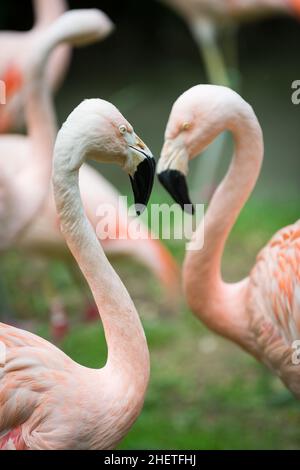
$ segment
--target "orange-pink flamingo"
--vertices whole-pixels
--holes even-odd
[[[228,236],[241,210],[255,186],[262,165],[264,148],[262,130],[252,109],[238,94],[226,87],[200,85],[189,90],[178,99],[174,105],[166,131],[166,138],[158,168],[159,178],[166,188],[182,206],[190,203],[186,181],[189,161],[198,155],[225,129],[233,134],[235,145],[235,153],[228,173],[214,195],[204,219],[195,233],[185,260],[183,275],[186,298],[194,314],[214,331],[236,343],[264,363],[279,376],[296,397],[300,398],[300,365],[293,365],[294,343],[300,336],[300,221],[279,231],[261,252],[249,277],[233,285],[223,282],[221,271],[222,256]],[[202,236],[204,232],[204,244],[202,248]]]
[[[131,177],[135,191],[136,203],[146,205],[151,194],[155,171],[155,161],[150,151],[136,135],[132,127],[114,106],[102,100],[94,99],[85,101],[73,111],[58,134],[54,152],[53,177],[54,192],[62,231],[69,248],[88,283],[98,308],[105,332],[109,355],[105,367],[99,370],[88,369],[74,362],[61,351],[46,341],[29,333],[0,323],[0,339],[2,346],[0,370],[0,449],[57,450],[97,450],[114,448],[127,433],[141,412],[149,378],[149,354],[145,335],[135,307],[125,287],[108,261],[92,226],[85,215],[79,188],[79,169],[86,158],[92,158],[99,162],[117,164]]]
[[[66,0],[33,0],[33,4],[35,13],[35,24],[32,30],[26,32],[8,31],[0,33],[0,45],[1,49],[0,66],[0,78],[6,83],[7,93],[7,105],[0,110],[0,133],[7,133],[13,129],[20,128],[24,122],[24,81],[28,60],[32,50],[44,31],[67,10],[67,5]],[[70,49],[67,45],[63,45],[55,50],[47,66],[47,72],[46,74],[47,82],[53,92],[57,90],[65,75],[70,61]]]

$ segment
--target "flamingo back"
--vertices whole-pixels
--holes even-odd
[[[295,393],[299,396],[300,384],[293,380],[300,371],[300,366],[293,363],[294,345],[300,338],[300,220],[293,225],[285,228],[276,234],[258,256],[257,262],[250,276],[250,295],[249,302],[250,328],[255,338],[259,354],[264,362],[288,383]]]

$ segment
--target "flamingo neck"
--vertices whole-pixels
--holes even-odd
[[[184,272],[184,280],[188,299],[193,309],[210,328],[238,342],[241,341],[241,330],[246,331],[246,320],[243,316],[244,297],[247,285],[247,279],[237,284],[225,284],[222,279],[221,268],[222,257],[227,239],[238,216],[253,190],[259,175],[263,159],[263,138],[261,129],[256,117],[250,106],[245,106],[242,114],[237,114],[236,119],[224,124],[224,130],[230,130],[234,136],[235,152],[228,173],[218,188],[211,202],[206,215],[194,237],[186,258]],[[201,233],[204,233],[205,240],[203,249],[197,245]]]
[[[33,3],[35,15],[35,27],[45,27],[49,25],[53,22],[67,10],[67,5],[66,0],[33,0]]]
[[[30,203],[27,207],[27,210],[22,212],[22,216],[18,220],[19,226],[25,230],[29,223],[34,219],[41,208],[50,189],[51,171],[53,150],[57,129],[55,113],[50,92],[47,85],[45,73],[45,67],[50,54],[56,44],[55,38],[42,34],[40,40],[35,43],[28,60],[28,66],[26,70],[24,84],[24,93],[23,97],[29,143],[28,166],[28,172],[24,180],[31,193]]]
[[[53,101],[47,78],[48,64],[53,51],[59,46],[68,42],[71,33],[68,29],[64,29],[60,23],[55,23],[39,35],[39,39],[36,41],[28,59],[28,64],[25,79],[25,110],[27,129],[31,142],[31,158],[38,174],[39,182],[38,186],[48,192],[51,175],[53,150],[57,133],[57,123]],[[50,4],[53,2],[40,0],[40,4]]]
[[[91,289],[103,324],[108,348],[108,358],[106,368],[109,376],[116,375],[136,390],[138,399],[143,399],[147,387],[149,376],[149,354],[145,335],[138,315],[134,305],[124,285],[108,261],[94,230],[84,212],[80,195],[78,180],[79,169],[85,159],[87,151],[79,142],[70,142],[71,134],[63,128],[58,135],[54,156],[54,168],[53,179],[55,199],[60,220],[62,232],[70,249]],[[70,145],[66,144],[68,138]]]

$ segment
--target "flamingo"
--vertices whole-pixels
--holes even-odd
[[[279,231],[259,254],[255,265],[246,279],[234,284],[224,283],[221,273],[221,261],[227,238],[241,210],[255,186],[262,165],[264,148],[262,130],[252,108],[235,92],[228,88],[209,85],[199,85],[184,93],[174,104],[166,132],[166,138],[158,168],[160,181],[182,207],[190,202],[186,180],[190,160],[200,153],[225,129],[233,134],[235,145],[235,153],[228,173],[214,195],[204,219],[195,233],[186,256],[183,271],[184,289],[189,306],[196,316],[212,330],[236,343],[266,365],[279,376],[296,397],[300,399],[300,366],[293,364],[294,342],[300,338],[300,221]],[[204,247],[202,236],[204,232]]]
[[[62,233],[92,292],[102,320],[108,347],[108,356],[106,366],[99,370],[88,369],[74,362],[61,351],[46,341],[30,333],[0,323],[0,340],[6,351],[4,364],[0,365],[0,449],[33,450],[93,450],[112,449],[123,439],[141,412],[149,378],[149,354],[145,335],[135,307],[125,287],[107,259],[92,226],[85,215],[79,188],[79,169],[84,161],[91,157],[99,162],[117,164],[129,175],[133,183],[137,207],[147,204],[153,186],[155,170],[155,161],[150,151],[138,137],[129,123],[114,106],[104,100],[92,99],[83,102],[71,113],[58,135],[54,151],[53,174],[53,186]]]
[[[78,10],[65,13],[40,37],[28,60],[30,64],[27,69],[25,90],[26,100],[26,115],[29,137],[18,135],[6,135],[0,137],[0,151],[2,156],[0,163],[0,251],[14,246],[24,230],[41,208],[49,191],[51,175],[52,155],[56,128],[54,111],[48,88],[44,82],[45,65],[50,54],[58,46],[63,43],[67,43],[78,46],[100,41],[112,31],[112,24],[106,15],[98,10]]]
[[[202,53],[209,80],[213,84],[229,86],[231,81],[226,70],[225,62],[217,43],[218,33],[224,28],[232,27],[238,23],[273,14],[279,14],[296,15],[300,13],[300,4],[299,0],[160,0],[169,6],[183,17],[190,29],[195,41]]]
[[[161,0],[184,18],[203,57],[208,79],[211,84],[237,87],[237,80],[230,77],[224,56],[219,46],[219,35],[224,44],[226,37],[230,38],[240,23],[269,15],[280,14],[299,16],[300,12],[300,0]],[[207,157],[194,172],[194,181],[193,186],[197,186],[201,180],[207,182],[201,194],[208,201],[215,189],[220,158],[226,146],[226,136],[220,136],[219,141],[215,143]]]
[[[0,136],[0,151],[2,157],[0,163],[0,253],[16,245],[23,232],[34,217],[40,211],[49,191],[51,174],[52,155],[56,132],[56,124],[54,112],[49,90],[44,78],[45,68],[48,58],[57,47],[64,43],[71,45],[78,46],[99,41],[106,37],[111,31],[113,26],[108,17],[98,10],[79,10],[66,13],[44,31],[40,33],[39,40],[35,43],[27,62],[25,88],[25,109],[29,136],[13,135]]]
[[[7,106],[1,108],[0,117],[0,133],[6,134],[13,129],[19,129],[24,123],[24,94],[25,78],[28,57],[42,33],[57,19],[67,10],[67,4],[66,0],[33,0],[36,21],[33,29],[27,32],[13,32],[9,31],[0,33],[0,44],[1,48],[0,67],[0,79],[6,83]],[[62,82],[68,68],[70,59],[70,47],[63,45],[55,51],[49,62],[46,75],[48,84],[53,91],[56,91]]]

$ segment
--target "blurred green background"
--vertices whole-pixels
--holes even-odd
[[[236,347],[211,333],[196,320],[182,302],[177,316],[168,311],[158,284],[144,269],[128,259],[113,263],[132,295],[142,318],[152,355],[152,377],[143,414],[120,448],[126,449],[147,448],[198,449],[292,449],[300,447],[300,407],[275,377]],[[119,107],[157,156],[163,141],[164,129],[172,104],[179,94],[191,86],[207,82],[199,52],[184,22],[156,0],[119,2],[111,0],[75,1],[68,2],[72,8],[100,7],[113,19],[117,28],[113,36],[99,45],[75,51],[70,72],[56,99],[60,123],[83,98],[98,97],[110,100]],[[273,18],[244,25],[238,34],[239,66],[242,82],[241,93],[254,107],[264,131],[266,148],[263,172],[253,196],[243,212],[227,246],[224,262],[224,275],[227,280],[237,280],[248,273],[259,250],[280,227],[292,223],[299,218],[299,179],[300,107],[291,103],[291,83],[300,77],[300,57],[297,46],[300,41],[300,24],[289,18]],[[80,326],[77,322],[78,314],[84,307],[82,292],[75,288],[66,270],[58,263],[45,264],[16,253],[9,253],[1,262],[5,289],[12,309],[24,320],[35,319],[35,331],[49,338],[46,306],[40,278],[45,269],[63,296],[73,321],[72,332],[62,344],[63,349],[73,358],[88,366],[98,367],[105,362],[105,345],[101,325]],[[0,6],[0,29],[28,29],[32,23],[31,1],[3,0]],[[118,170],[104,167],[100,170],[123,192],[128,193],[128,181]],[[171,242],[167,244],[181,265],[184,255],[184,244]],[[153,202],[171,201],[157,184],[153,196]],[[228,158],[224,158],[220,170],[220,179],[228,164]]]

